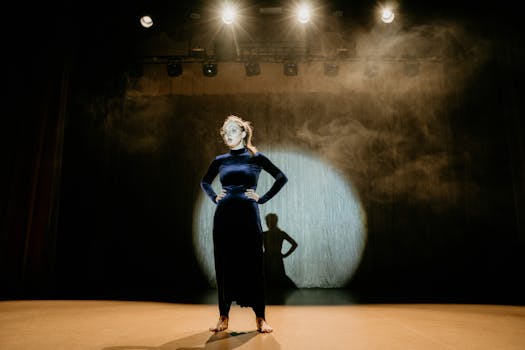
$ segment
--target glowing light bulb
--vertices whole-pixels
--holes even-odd
[[[236,12],[234,8],[230,6],[228,6],[224,8],[222,12],[222,19],[225,24],[229,24],[228,25],[233,23],[235,19]]]
[[[389,8],[385,8],[382,10],[381,19],[384,23],[390,23],[394,20],[395,16],[394,12],[390,9]]]
[[[297,11],[297,18],[299,22],[303,23],[307,23],[310,19],[311,12],[309,7],[307,5],[303,5],[299,7]]]
[[[153,24],[153,21],[151,17],[146,15],[142,17],[141,16],[140,21],[141,25],[146,28],[150,28]]]

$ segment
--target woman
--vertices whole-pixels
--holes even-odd
[[[287,183],[287,177],[266,156],[259,152],[252,143],[253,130],[250,122],[230,114],[223,123],[220,133],[226,145],[230,148],[229,152],[218,156],[213,160],[201,182],[201,187],[217,206],[214,216],[213,235],[215,268],[218,290],[219,322],[209,331],[222,331],[228,328],[230,304],[234,301],[242,307],[251,307],[255,311],[257,331],[267,333],[274,331],[265,320],[265,297],[263,271],[262,230],[258,205],[267,202]],[[274,177],[275,181],[270,189],[261,197],[255,191],[261,170],[265,170]],[[218,173],[222,186],[221,193],[217,195],[211,185]]]

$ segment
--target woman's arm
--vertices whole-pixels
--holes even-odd
[[[260,160],[260,164],[262,168],[274,177],[275,181],[272,186],[264,195],[259,198],[258,203],[263,204],[269,200],[279,192],[283,186],[287,183],[288,179],[284,173],[269,160],[266,156],[261,153],[257,153]]]
[[[218,175],[220,165],[220,161],[216,158],[215,158],[210,165],[206,173],[202,179],[200,184],[201,188],[205,191],[209,198],[216,204],[216,199],[217,195],[211,185],[214,179]]]

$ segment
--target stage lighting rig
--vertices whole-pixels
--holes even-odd
[[[337,63],[330,62],[332,63],[325,63],[324,66],[324,74],[327,76],[337,76],[337,75],[339,71],[339,67]]]
[[[283,67],[284,71],[284,74],[287,76],[294,76],[298,75],[298,68],[297,63],[293,62],[286,62],[288,63],[284,63]]]
[[[204,63],[202,67],[204,76],[209,77],[213,77],[217,75],[218,71],[218,66],[216,63],[208,62],[209,63]]]
[[[246,62],[245,65],[245,72],[247,76],[255,76],[260,74],[261,70],[260,71],[260,66],[258,63],[254,62]]]
[[[180,62],[176,61],[168,61],[167,66],[167,72],[168,76],[173,77],[179,76],[182,75],[183,69],[182,70],[182,65]]]

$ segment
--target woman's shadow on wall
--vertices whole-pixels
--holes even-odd
[[[282,304],[285,302],[287,293],[292,290],[297,289],[296,285],[286,274],[284,260],[294,252],[298,246],[297,242],[289,235],[278,227],[278,216],[274,213],[268,213],[265,218],[268,230],[263,232],[264,260],[265,281],[266,289],[267,302],[273,304]],[[290,245],[289,249],[284,253],[282,252],[283,244],[286,240]]]

